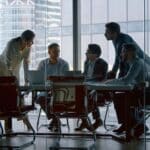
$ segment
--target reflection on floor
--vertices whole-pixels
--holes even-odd
[[[150,143],[148,139],[146,143],[146,145],[144,140],[143,139],[139,140],[134,140],[129,143],[118,141],[114,139],[110,136],[112,133],[111,131],[106,131],[103,127],[99,127],[96,131],[97,135],[97,138],[95,144],[94,142],[92,134],[85,129],[84,131],[80,132],[75,132],[74,129],[75,128],[77,124],[77,120],[71,119],[69,119],[70,128],[71,127],[69,131],[66,125],[66,119],[62,119],[61,121],[62,123],[62,127],[61,125],[63,135],[60,139],[59,136],[55,135],[50,131],[48,130],[46,125],[49,123],[44,116],[40,120],[40,124],[41,126],[37,132],[35,143],[33,145],[23,148],[26,150],[52,150],[57,148],[59,150],[59,149],[68,150],[104,150],[102,149],[109,150],[147,150],[150,145]],[[7,143],[13,145],[20,144],[30,139],[32,135],[25,135],[23,136],[12,137],[5,139],[1,139],[0,143],[6,144]],[[14,131],[27,131],[26,127],[22,124],[22,121],[17,121],[15,118],[13,121],[13,127]],[[36,126],[37,116],[30,116],[30,119],[32,124],[36,129]],[[112,126],[109,126],[110,130]],[[111,122],[108,123],[111,124]]]
[[[97,139],[95,145],[92,139],[80,137],[62,137],[58,144],[56,141],[57,139],[53,137],[49,136],[37,136],[34,144],[24,148],[24,150],[44,150],[53,149],[57,147],[58,149],[62,149],[67,150],[67,149],[72,150],[72,149],[79,150],[104,150],[102,149],[107,150],[145,150],[147,146],[147,150],[150,145],[150,143],[146,143],[146,145],[145,146],[144,141],[133,141],[129,143],[123,143],[119,142],[107,137],[104,137]],[[22,142],[26,140],[28,140],[29,137],[18,137],[14,139],[13,138],[12,143],[16,143],[15,142],[20,144]],[[7,140],[8,142],[8,139]]]

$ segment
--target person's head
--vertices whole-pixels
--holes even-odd
[[[91,60],[95,60],[96,58],[100,57],[101,53],[101,49],[99,45],[95,44],[89,44],[87,50],[86,54],[87,58],[87,59]]]
[[[48,53],[50,57],[50,59],[55,59],[55,60],[59,57],[60,51],[60,47],[57,43],[53,43],[49,45],[48,48]]]
[[[114,22],[110,22],[106,24],[105,25],[105,36],[107,40],[115,40],[120,33],[120,25],[118,23]]]
[[[33,43],[34,37],[35,37],[35,33],[33,31],[29,30],[25,30],[21,35],[22,45],[23,48],[28,47],[26,48],[30,48]]]
[[[136,45],[132,43],[128,43],[130,44],[123,44],[121,53],[121,57],[123,61],[129,61],[135,58],[136,56]]]

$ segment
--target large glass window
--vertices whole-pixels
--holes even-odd
[[[0,53],[3,53],[2,52],[5,47],[7,42],[12,38],[19,36],[24,30],[29,29],[33,30],[36,34],[36,37],[32,49],[30,61],[30,69],[37,69],[39,62],[44,59],[48,57],[48,48],[47,50],[48,45],[54,42],[58,43],[61,47],[61,51],[60,56],[67,60],[72,70],[73,66],[73,61],[72,38],[72,0],[26,0],[28,1],[20,0],[11,0],[13,1],[5,0],[7,1],[0,0],[0,44]],[[22,78],[21,82],[23,82],[23,70],[21,70],[21,80]]]
[[[92,6],[91,7],[93,11],[92,12],[92,23],[94,24],[99,23],[103,23],[107,21],[107,14],[108,16],[107,9],[107,0],[106,1],[102,0],[97,1],[99,0],[96,0],[92,1]]]
[[[108,3],[108,7],[107,9],[108,13],[108,17],[109,21],[123,22],[127,20],[127,4],[126,6],[127,0],[120,0],[122,1],[118,0],[109,0]]]
[[[73,29],[72,0],[0,0],[0,55],[5,47],[7,42],[12,38],[19,36],[24,30],[29,29],[33,30],[36,34],[36,36],[32,50],[30,58],[30,69],[36,69],[40,61],[48,57],[47,46],[52,43],[56,41],[60,45],[61,49],[60,56],[69,62],[70,69],[73,69]],[[86,58],[85,55],[86,50],[89,43],[95,43],[99,44],[102,49],[102,55],[101,57],[107,61],[109,65],[109,69],[111,69],[114,62],[115,54],[114,46],[111,41],[107,41],[104,35],[105,23],[112,21],[118,22],[121,27],[121,32],[127,33],[133,37],[133,38],[140,46],[146,54],[150,55],[150,37],[149,39],[150,31],[150,1],[148,0],[80,0],[81,8],[81,64],[81,68],[83,71],[83,65]],[[21,70],[21,80],[23,83],[23,70]],[[112,114],[114,118],[115,114]]]
[[[128,0],[128,7],[127,5],[128,13],[128,21],[144,21],[144,6],[145,0],[144,1],[132,0],[133,1]]]

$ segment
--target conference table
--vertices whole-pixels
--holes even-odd
[[[131,84],[119,84],[100,82],[85,82],[84,85],[86,86],[87,90],[96,90],[98,92],[103,93],[101,94],[106,93],[104,94],[109,93],[116,94],[118,92],[122,92],[124,93],[126,97],[130,97],[132,93],[133,91],[134,93],[135,86]],[[129,129],[126,129],[125,138],[124,140],[127,141],[131,140],[130,139],[130,133]],[[118,139],[122,138],[123,137],[117,136],[119,135],[112,134],[112,136]],[[129,122],[129,121],[127,117],[126,122],[127,120],[127,126]]]
[[[83,82],[83,78],[70,78],[70,80],[69,81],[66,77],[62,79],[63,78],[56,78],[52,77],[54,78],[49,78],[50,81],[53,81],[48,83],[49,84],[41,85],[19,86],[20,93],[23,92],[32,92],[32,104],[34,105],[36,99],[37,93],[37,92],[42,91],[47,91],[47,92],[53,89],[58,87],[61,88],[69,88],[71,94],[68,100],[79,99],[79,97],[81,101],[80,95],[81,94],[84,94],[80,92],[80,88],[78,91],[79,94],[75,94],[75,98],[73,95],[74,95],[74,91],[73,87],[83,87],[87,90],[95,90],[103,93],[112,92],[113,92],[114,95],[117,92],[126,92],[124,93],[128,96],[130,96],[130,93],[134,91],[134,86],[130,84],[126,85],[120,85],[122,84],[117,85],[115,84],[111,84],[99,82]],[[126,133],[126,140],[128,140],[130,133],[127,128]],[[86,92],[84,93],[86,94]],[[86,96],[88,95],[84,95]]]
[[[71,104],[73,102],[77,100],[77,103],[82,100],[84,92],[80,92],[83,91],[83,86],[84,88],[83,81],[83,76],[74,77],[56,76],[52,76],[50,77],[49,77],[47,82],[43,85],[35,85],[23,86],[19,86],[20,93],[24,92],[27,93],[31,92],[32,94],[32,104],[33,106],[36,101],[37,97],[37,93],[40,92],[45,92],[49,93],[50,90],[51,92],[50,97],[48,95],[47,98],[52,98],[51,99],[50,104],[50,108],[54,106],[53,105],[54,101],[57,102],[62,103],[62,102]],[[39,116],[38,119],[37,126],[39,123]],[[52,108],[51,110],[53,110]],[[55,97],[55,100],[54,99]]]

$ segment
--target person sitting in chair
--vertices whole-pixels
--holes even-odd
[[[69,64],[63,59],[59,57],[60,50],[60,46],[56,43],[53,43],[48,46],[48,50],[49,58],[47,58],[44,60],[43,60],[39,63],[38,70],[40,70],[44,72],[45,74],[46,72],[46,77],[51,76],[61,76],[65,74],[67,70],[68,72],[69,70]],[[41,107],[44,111],[46,114],[48,119],[52,118],[51,117],[48,110],[49,110],[48,103],[49,105],[49,101],[46,98],[46,94],[45,92],[41,92],[38,96],[37,103],[39,103]],[[55,128],[58,124],[58,123],[56,118],[53,118],[53,119],[49,125],[49,129],[53,129],[54,126]]]
[[[100,59],[101,53],[101,49],[99,45],[95,44],[89,44],[88,47],[86,54],[86,60],[84,64],[84,73],[83,73],[85,77],[85,81],[92,81],[94,82],[101,81],[105,79],[106,79],[107,69],[108,71],[108,65],[106,61],[101,58]],[[93,117],[96,120],[94,124],[93,125],[94,130],[95,130],[100,126],[102,125],[102,121],[100,117],[100,113],[98,107],[96,105],[98,104],[93,104],[94,106],[94,110],[92,111]],[[87,120],[83,119],[82,118],[82,122],[79,127],[74,130],[78,131],[86,128],[90,130],[91,130],[88,125],[88,124]],[[90,101],[94,102],[95,101],[90,98],[89,100],[89,104],[90,106]]]
[[[137,127],[136,125],[138,124],[138,120],[134,114],[133,113],[133,109],[130,109],[138,106],[138,97],[135,92],[129,97],[123,93],[117,93],[114,97],[113,99],[114,105],[116,112],[118,120],[118,121],[121,125],[118,129],[112,130],[117,133],[121,133],[128,130],[129,132],[136,126],[134,135],[136,136],[140,136],[144,131],[144,123],[140,123]],[[128,63],[129,67],[129,69],[126,75],[117,79],[109,80],[105,83],[120,84],[131,84],[136,85],[144,81],[147,77],[147,69],[143,59],[140,59],[137,55],[137,49],[135,44],[134,43],[130,43],[128,44],[124,44],[122,48],[121,57],[121,59],[127,63]],[[128,121],[128,125],[127,123]]]

